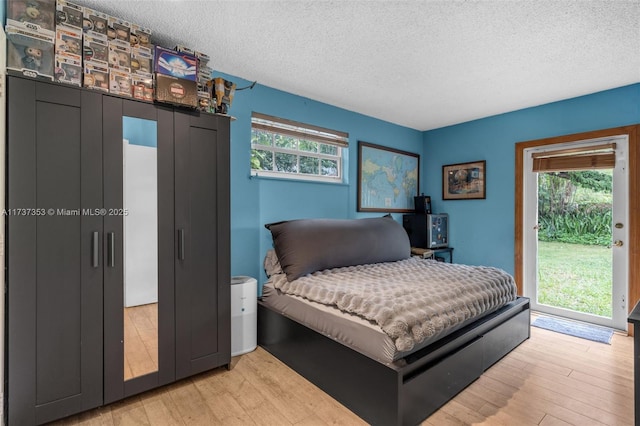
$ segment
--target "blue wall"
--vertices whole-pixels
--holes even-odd
[[[373,216],[377,215],[356,213],[357,179],[357,141],[361,140],[416,153],[423,152],[423,132],[392,124],[258,84],[251,90],[237,91],[228,113],[236,118],[231,124],[231,275],[246,275],[257,277],[259,282],[265,282],[262,261],[266,250],[272,246],[270,234],[264,227],[264,223],[297,218],[351,218]],[[250,118],[253,111],[342,131],[349,132],[349,147],[346,172],[347,184],[332,184],[250,177]],[[250,83],[233,76],[215,72],[214,76],[221,76],[234,82],[241,88]],[[401,215],[394,215],[397,221],[401,222]]]
[[[431,195],[434,212],[447,212],[450,216],[450,245],[455,248],[455,260],[460,263],[497,266],[509,272],[514,273],[515,144],[518,142],[640,123],[640,83],[632,85],[504,114],[425,132],[423,157],[426,171],[422,183],[426,194]],[[486,200],[442,200],[442,165],[486,159]]]
[[[128,140],[130,144],[152,147],[157,147],[157,125],[156,121],[130,117],[123,117],[123,139]]]

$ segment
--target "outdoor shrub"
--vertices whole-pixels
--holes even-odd
[[[583,244],[607,246],[611,244],[611,232],[612,214],[610,205],[586,205],[580,206],[568,212],[560,213],[549,213],[539,216],[538,220],[540,227],[538,237],[540,241],[554,241],[577,244]]]

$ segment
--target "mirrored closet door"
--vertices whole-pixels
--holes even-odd
[[[105,266],[105,403],[171,382],[175,375],[173,316],[174,297],[173,292],[174,233],[173,194],[173,114],[169,111],[148,104],[117,98],[104,98],[104,156],[105,178],[104,186]]]
[[[157,121],[125,116],[123,120],[123,204],[122,217],[123,221],[124,317],[124,381],[158,371],[158,220],[157,197],[158,192],[157,177]]]

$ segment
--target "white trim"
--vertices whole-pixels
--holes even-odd
[[[628,190],[628,169],[626,165],[626,159],[628,155],[628,135],[609,137],[523,149],[523,227],[522,231],[523,239],[523,294],[530,298],[531,308],[538,311],[610,327],[626,331],[627,324],[628,302],[627,297],[629,284],[628,279],[628,225],[629,221]],[[613,275],[613,282],[623,285],[613,285],[612,296],[613,304],[612,318],[582,313],[566,309],[537,304],[537,256],[531,256],[531,253],[537,253],[538,246],[537,230],[533,228],[537,225],[537,206],[538,192],[537,173],[532,172],[533,166],[532,154],[571,147],[595,145],[605,142],[616,142],[616,166],[614,170],[614,213],[612,219],[612,225],[617,222],[622,222],[625,226],[621,229],[612,228],[612,241],[618,239],[623,241],[623,247],[612,247],[614,258]]]
[[[336,138],[336,144],[324,139],[302,138],[286,131],[278,133],[279,125],[291,125],[287,123],[283,124],[277,121],[272,121],[252,116],[251,127],[252,140],[254,131],[263,133],[270,136],[270,145],[251,143],[251,150],[270,152],[272,156],[271,170],[250,169],[250,176],[295,180],[340,184],[344,182],[344,172],[345,150],[348,145],[348,135],[337,132],[331,135],[330,130],[322,131],[323,138],[330,137]],[[296,172],[288,172],[275,170],[276,164],[275,158],[276,154],[284,154],[296,156]],[[334,155],[298,149],[300,140],[308,140],[323,145],[336,147],[338,154]],[[307,157],[319,160],[318,174],[300,173],[300,157]],[[336,163],[337,176],[326,176],[321,174],[323,160],[328,160]],[[275,145],[275,136],[283,136],[296,140],[296,148],[279,147]],[[302,123],[295,123],[299,135],[303,135],[307,131],[321,133],[310,124],[307,130]],[[272,128],[268,130],[263,127],[273,123]],[[254,125],[259,123],[260,127],[255,129]]]
[[[305,181],[322,182],[326,183],[339,184],[343,183],[342,178],[340,177],[332,177],[316,175],[297,173],[293,173],[273,171],[257,170],[251,169],[251,176],[256,177],[264,177],[280,179],[298,180]]]
[[[5,177],[6,169],[5,165],[6,139],[6,76],[5,72],[6,68],[6,55],[2,54],[0,57],[0,210],[4,211],[5,207]],[[0,340],[4,342],[5,316],[5,287],[4,274],[0,274]],[[5,220],[4,216],[0,216],[0,264],[5,265]],[[0,424],[4,425],[4,385],[0,389]],[[3,368],[0,371],[0,383],[4,383],[4,350],[0,352],[0,364]],[[6,49],[6,38],[4,30],[0,26],[0,49]]]

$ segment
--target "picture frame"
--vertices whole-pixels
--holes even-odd
[[[446,165],[442,165],[442,200],[449,200],[486,199],[486,160]]]
[[[415,212],[415,198],[419,193],[419,184],[420,158],[419,154],[413,153],[362,141],[358,141],[358,171],[357,194],[357,212]]]

